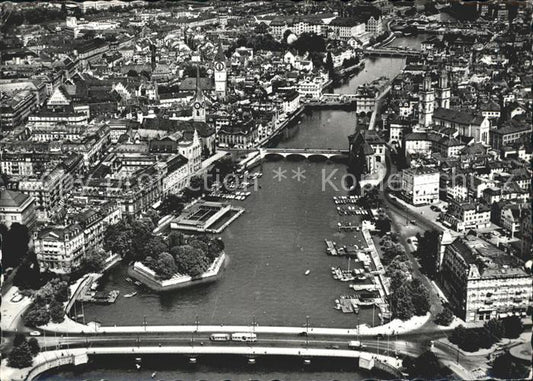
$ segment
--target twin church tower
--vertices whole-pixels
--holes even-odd
[[[218,49],[213,62],[214,76],[214,87],[216,96],[218,99],[225,100],[227,93],[227,61],[221,46],[219,43]],[[206,122],[206,98],[201,87],[199,73],[199,69],[197,66],[196,89],[195,94],[192,100],[192,119],[196,122]]]
[[[424,78],[421,91],[419,97],[419,125],[422,127],[427,128],[432,122],[433,113],[435,108],[441,108],[450,109],[450,100],[451,92],[448,81],[448,73],[444,70],[442,70],[438,81],[438,86],[435,90],[432,87],[431,77],[427,74]]]

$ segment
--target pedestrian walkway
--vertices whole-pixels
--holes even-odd
[[[31,303],[31,298],[27,297],[21,297],[19,290],[16,286],[12,286],[2,298],[1,309],[1,316],[0,327],[1,331],[13,331],[17,329],[21,322],[21,317]]]
[[[423,326],[431,318],[429,313],[424,316],[417,316],[407,321],[403,321],[396,319],[386,324],[372,327],[365,324],[350,329],[338,328],[332,328],[310,327],[309,329],[298,327],[258,326],[212,325],[162,325],[118,326],[101,326],[92,322],[86,325],[75,322],[67,317],[63,323],[57,324],[51,323],[41,328],[48,331],[55,332],[66,332],[74,334],[79,333],[90,333],[103,334],[148,332],[153,333],[167,333],[202,332],[219,332],[224,333],[253,331],[257,333],[282,334],[297,335],[307,331],[309,335],[324,335],[354,337],[358,335],[375,335],[380,334],[389,335],[393,335],[401,334],[413,331]]]

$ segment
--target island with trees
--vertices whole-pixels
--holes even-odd
[[[216,280],[224,265],[226,256],[223,241],[219,238],[210,237],[206,235],[192,235],[188,236],[173,231],[166,239],[159,236],[152,236],[146,241],[145,250],[142,256],[137,256],[128,269],[128,274],[154,291],[167,291],[185,287],[203,282],[208,282]]]

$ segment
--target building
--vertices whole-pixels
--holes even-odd
[[[402,192],[407,201],[415,206],[435,203],[439,201],[439,194],[440,174],[438,170],[420,167],[421,168],[411,168],[403,170],[402,175]]]
[[[463,232],[469,229],[475,229],[486,228],[490,226],[491,209],[483,204],[465,203],[453,202],[449,204],[447,212],[442,217],[442,221],[445,226],[450,226],[455,230],[459,232]]]
[[[71,272],[79,266],[82,257],[84,253],[85,238],[83,229],[79,224],[75,223],[68,226],[57,226],[47,227],[34,234],[33,245],[41,271],[49,270],[56,273],[67,274]]]
[[[315,79],[307,79],[299,81],[297,86],[297,90],[301,97],[306,98],[315,99],[313,100],[318,100],[322,97],[323,82],[322,78],[318,77],[313,78]]]
[[[451,91],[448,82],[448,74],[445,70],[441,71],[438,83],[438,86],[436,90],[435,103],[435,108],[439,108],[450,109],[450,101]]]
[[[349,163],[350,169],[360,181],[361,175],[368,174],[373,174],[377,172],[378,163],[385,165],[386,144],[376,132],[372,130],[363,130],[349,136]]]
[[[367,20],[366,24],[365,29],[366,27],[366,32],[370,33],[374,36],[378,36],[382,34],[383,32],[383,21],[381,16],[372,16]]]
[[[432,123],[434,106],[434,92],[432,86],[431,79],[429,76],[425,76],[423,82],[421,91],[419,95],[420,100],[419,105],[419,126],[426,128]]]
[[[529,139],[526,137],[531,136],[531,125],[525,124],[520,124],[511,122],[509,125],[496,129],[490,130],[490,145],[495,149],[499,149],[505,146],[523,139]]]
[[[467,322],[484,321],[494,318],[502,318],[511,314],[518,314],[525,316],[532,299],[531,276],[525,271],[523,262],[517,258],[501,250],[487,242],[473,235],[468,235],[464,238],[456,238],[445,250],[440,275],[440,282],[443,290],[456,314]]]
[[[55,168],[49,171],[44,172],[41,176],[37,176],[23,177],[18,183],[18,190],[28,195],[32,196],[35,200],[35,207],[38,220],[46,220],[53,216],[63,205],[66,198],[71,191],[74,185],[74,177],[59,165]]]
[[[220,43],[215,57],[214,64],[214,72],[215,88],[215,92],[218,98],[225,99],[227,92],[227,67],[226,58],[222,49]]]
[[[200,85],[199,68],[197,68],[196,88],[194,96],[192,100],[192,120],[195,122],[206,122],[206,98]]]
[[[290,114],[296,111],[300,106],[300,95],[296,90],[288,92],[282,95],[281,104],[282,112],[287,113],[285,114]]]
[[[437,108],[432,117],[434,124],[440,127],[451,128],[457,130],[460,135],[474,138],[475,143],[489,144],[489,140],[490,122],[488,118],[468,112],[461,111],[443,108]]]
[[[35,221],[35,205],[34,200],[32,197],[20,192],[9,190],[2,187],[0,190],[0,223],[5,225],[9,228],[14,223],[24,225],[31,229]]]
[[[34,111],[37,107],[37,99],[34,92],[27,90],[21,90],[12,96],[0,94],[0,126],[4,129],[9,129],[17,126],[26,120],[33,110]]]
[[[353,37],[358,37],[364,34],[366,30],[365,23],[356,18],[346,18],[338,17],[330,22],[329,27],[330,31],[329,37],[337,39],[347,40]]]

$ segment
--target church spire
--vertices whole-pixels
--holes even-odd
[[[194,100],[197,102],[203,102],[204,100],[204,95],[201,87],[200,80],[200,75],[199,66],[197,66],[196,69],[197,69],[196,78],[196,84],[195,95]]]
[[[226,60],[226,57],[223,50],[221,43],[219,39],[218,44],[217,51],[215,55],[215,62],[221,62]]]

